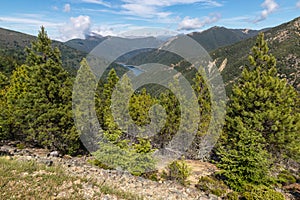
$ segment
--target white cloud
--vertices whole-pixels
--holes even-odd
[[[202,3],[206,5],[214,6],[218,7],[223,5],[222,4],[217,2],[218,1],[208,0],[150,0],[146,1],[142,0],[123,0],[123,2],[130,4],[137,4],[151,6],[157,6],[162,7],[175,5],[182,4],[189,4],[198,3]]]
[[[131,4],[126,4],[122,5],[122,8],[125,10],[121,13],[129,15],[145,17],[146,18],[150,18],[154,17],[165,18],[167,17],[172,13],[168,12],[160,12],[156,7],[140,4],[133,4],[129,3]]]
[[[100,0],[82,0],[82,2],[87,3],[89,3],[101,5],[108,7],[111,7],[111,4],[107,2]]]
[[[277,10],[277,8],[280,6],[273,0],[265,0],[261,5],[264,9],[261,13],[260,17],[254,21],[255,23],[261,21],[265,20],[268,16],[270,14]]]
[[[69,4],[65,4],[64,7],[64,12],[70,12],[71,10],[71,5]]]
[[[156,17],[159,18],[166,18],[168,17],[173,13],[169,12],[163,11],[163,9],[169,6],[187,4],[199,3],[205,5],[203,6],[218,7],[222,6],[222,4],[217,2],[218,1],[210,0],[146,0],[148,1],[142,0],[122,0],[123,4],[120,6],[124,9],[121,12],[124,14],[141,17],[150,18]]]
[[[300,2],[299,0],[296,4],[296,7],[299,8],[300,8]]]
[[[95,33],[104,36],[117,36],[121,30],[125,28],[126,29],[131,26],[133,25],[129,24],[102,24],[100,25],[95,27],[90,31],[93,33]]]
[[[81,15],[77,17],[71,17],[69,23],[67,23],[61,26],[59,32],[60,30],[60,35],[59,39],[63,41],[66,41],[71,39],[78,38],[84,39],[86,34],[87,34],[90,32],[91,24],[90,18],[89,16],[85,16]]]
[[[3,22],[7,22],[17,24],[23,24],[24,27],[24,24],[28,26],[42,26],[42,25],[46,27],[54,27],[58,25],[57,23],[47,21],[39,20],[35,19],[37,18],[31,18],[9,17],[0,17],[0,20]]]
[[[192,30],[199,29],[205,26],[213,23],[217,21],[221,18],[221,16],[220,14],[216,14],[208,17],[206,17],[200,20],[199,18],[194,18],[186,17],[179,23],[178,28],[179,31],[184,30]]]

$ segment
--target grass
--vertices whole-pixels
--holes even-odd
[[[131,193],[116,189],[116,188],[103,183],[102,184],[98,183],[94,180],[90,180],[83,178],[69,175],[64,172],[62,168],[56,167],[49,167],[34,161],[25,161],[11,160],[4,157],[0,157],[0,199],[40,199],[81,199],[87,199],[87,195],[89,192],[89,199],[99,199],[106,194],[109,194],[117,197],[120,199],[139,200],[143,198]]]

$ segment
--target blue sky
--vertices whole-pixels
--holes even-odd
[[[180,33],[187,33],[195,31],[202,31],[213,26],[224,26],[230,28],[238,28],[261,29],[267,27],[272,27],[291,20],[300,16],[300,0],[254,0],[250,1],[234,0],[114,0],[110,1],[106,0],[9,0],[0,2],[0,27],[6,28],[34,35],[37,35],[40,26],[44,25],[50,37],[53,39],[64,41],[74,38],[84,38],[85,34],[92,32],[103,35],[122,35],[123,31],[133,30],[146,27],[153,27]],[[163,31],[158,34],[164,34]]]

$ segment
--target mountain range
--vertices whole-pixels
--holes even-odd
[[[288,79],[289,83],[293,85],[300,92],[300,82],[299,78],[300,74],[300,17],[276,27],[260,30],[236,29],[230,29],[223,27],[214,27],[202,32],[194,32],[186,35],[195,40],[203,46],[210,54],[217,66],[222,66],[221,73],[225,83],[229,91],[233,82],[238,78],[244,66],[249,64],[247,60],[251,47],[255,45],[256,35],[261,31],[265,32],[265,36],[271,52],[277,59],[277,63],[279,75]],[[25,59],[24,50],[25,46],[29,46],[31,42],[37,37],[14,31],[0,28],[0,71],[10,74],[15,66],[23,63]],[[66,42],[53,41],[53,45],[58,47],[61,51],[64,68],[74,75],[79,66],[80,61],[94,48],[103,41],[114,37],[112,36],[93,35],[89,35],[84,39],[73,39]],[[152,51],[141,51],[122,57],[131,65],[142,63],[147,63],[148,61],[164,63],[169,65],[173,64],[176,65],[182,61],[171,55],[167,55],[166,52]],[[163,42],[158,38],[149,38],[154,41]]]

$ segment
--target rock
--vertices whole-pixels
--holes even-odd
[[[0,156],[13,156],[14,154],[9,150],[11,149],[9,149],[4,146],[2,146],[0,150]]]
[[[212,200],[218,200],[219,199],[218,196],[217,196],[213,194],[209,194],[209,199]]]
[[[63,158],[66,159],[70,159],[68,160],[72,159],[72,156],[68,155],[64,155]]]
[[[52,166],[53,165],[53,161],[49,159],[41,159],[40,162],[48,166]]]
[[[52,157],[59,157],[59,152],[57,151],[53,151],[49,153],[49,156]]]

